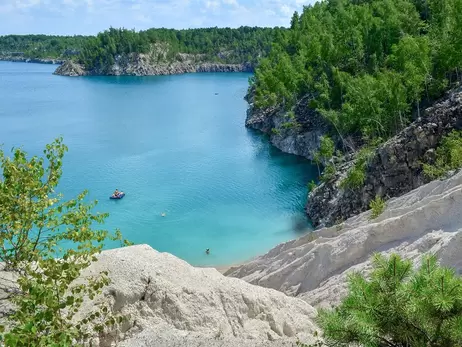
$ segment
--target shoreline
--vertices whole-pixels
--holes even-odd
[[[250,259],[247,261],[243,261],[245,262],[238,263],[231,265],[216,266],[212,266],[212,268],[214,268],[223,275],[225,275],[225,273],[234,268],[240,267],[241,266],[253,260],[254,259]]]
[[[65,60],[49,58],[43,58],[45,59],[38,58],[34,58],[14,57],[10,57],[0,56],[0,61],[19,63],[30,63],[41,64],[56,65],[60,65],[64,64]]]

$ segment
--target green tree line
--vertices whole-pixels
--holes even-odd
[[[179,30],[162,28],[145,30],[137,32],[133,30],[111,28],[94,36],[58,36],[36,35],[16,35],[0,36],[0,54],[23,53],[26,58],[54,58],[75,59],[90,69],[105,66],[113,63],[117,55],[133,53],[151,53],[153,59],[167,61],[175,61],[180,53],[200,55],[202,60],[212,62],[237,63],[249,62],[254,64],[263,56],[268,54],[272,46],[272,42],[285,35],[287,29],[283,28],[240,27],[235,28],[208,28]]]
[[[152,59],[164,61],[174,61],[178,59],[178,53],[185,53],[195,55],[200,55],[203,61],[214,62],[232,63],[257,62],[259,58],[268,54],[271,48],[272,43],[279,35],[283,35],[287,29],[278,28],[241,27],[236,29],[214,28],[178,30],[172,29],[152,29],[138,32],[131,30],[111,28],[86,41],[84,45],[79,59],[88,69],[102,67],[113,64],[117,55],[133,53],[149,53]]]
[[[4,36],[0,36],[0,54],[9,55],[12,53],[23,53],[26,58],[60,58],[69,59],[78,55],[84,44],[90,38],[86,36],[62,36],[40,35],[8,35]]]
[[[435,99],[450,85],[459,80],[462,59],[462,0],[327,0],[304,8],[300,16],[296,11],[292,18],[290,30],[277,36],[270,54],[261,60],[252,83],[255,89],[256,105],[262,108],[279,104],[289,110],[302,97],[308,94],[312,96],[310,107],[318,110],[334,127],[340,135],[346,134],[357,135],[367,140],[390,137],[410,122],[414,110],[418,116],[421,105]]]

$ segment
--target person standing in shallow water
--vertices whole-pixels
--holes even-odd
[[[210,250],[208,247],[205,252],[208,256],[210,254]]]

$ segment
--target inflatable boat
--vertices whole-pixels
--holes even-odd
[[[122,199],[125,195],[126,194],[122,192],[117,196],[113,196],[115,195],[110,196],[110,199],[115,199],[113,200]]]

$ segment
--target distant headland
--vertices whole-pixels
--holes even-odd
[[[172,29],[152,29],[138,32],[131,30],[111,28],[95,36],[78,36],[12,35],[0,37],[0,60],[57,64],[62,64],[54,74],[68,76],[101,75],[166,75],[199,72],[253,72],[258,61],[269,53],[272,43],[277,36],[283,35],[288,29],[278,28],[241,27],[236,29],[226,28],[213,28],[178,30]]]

